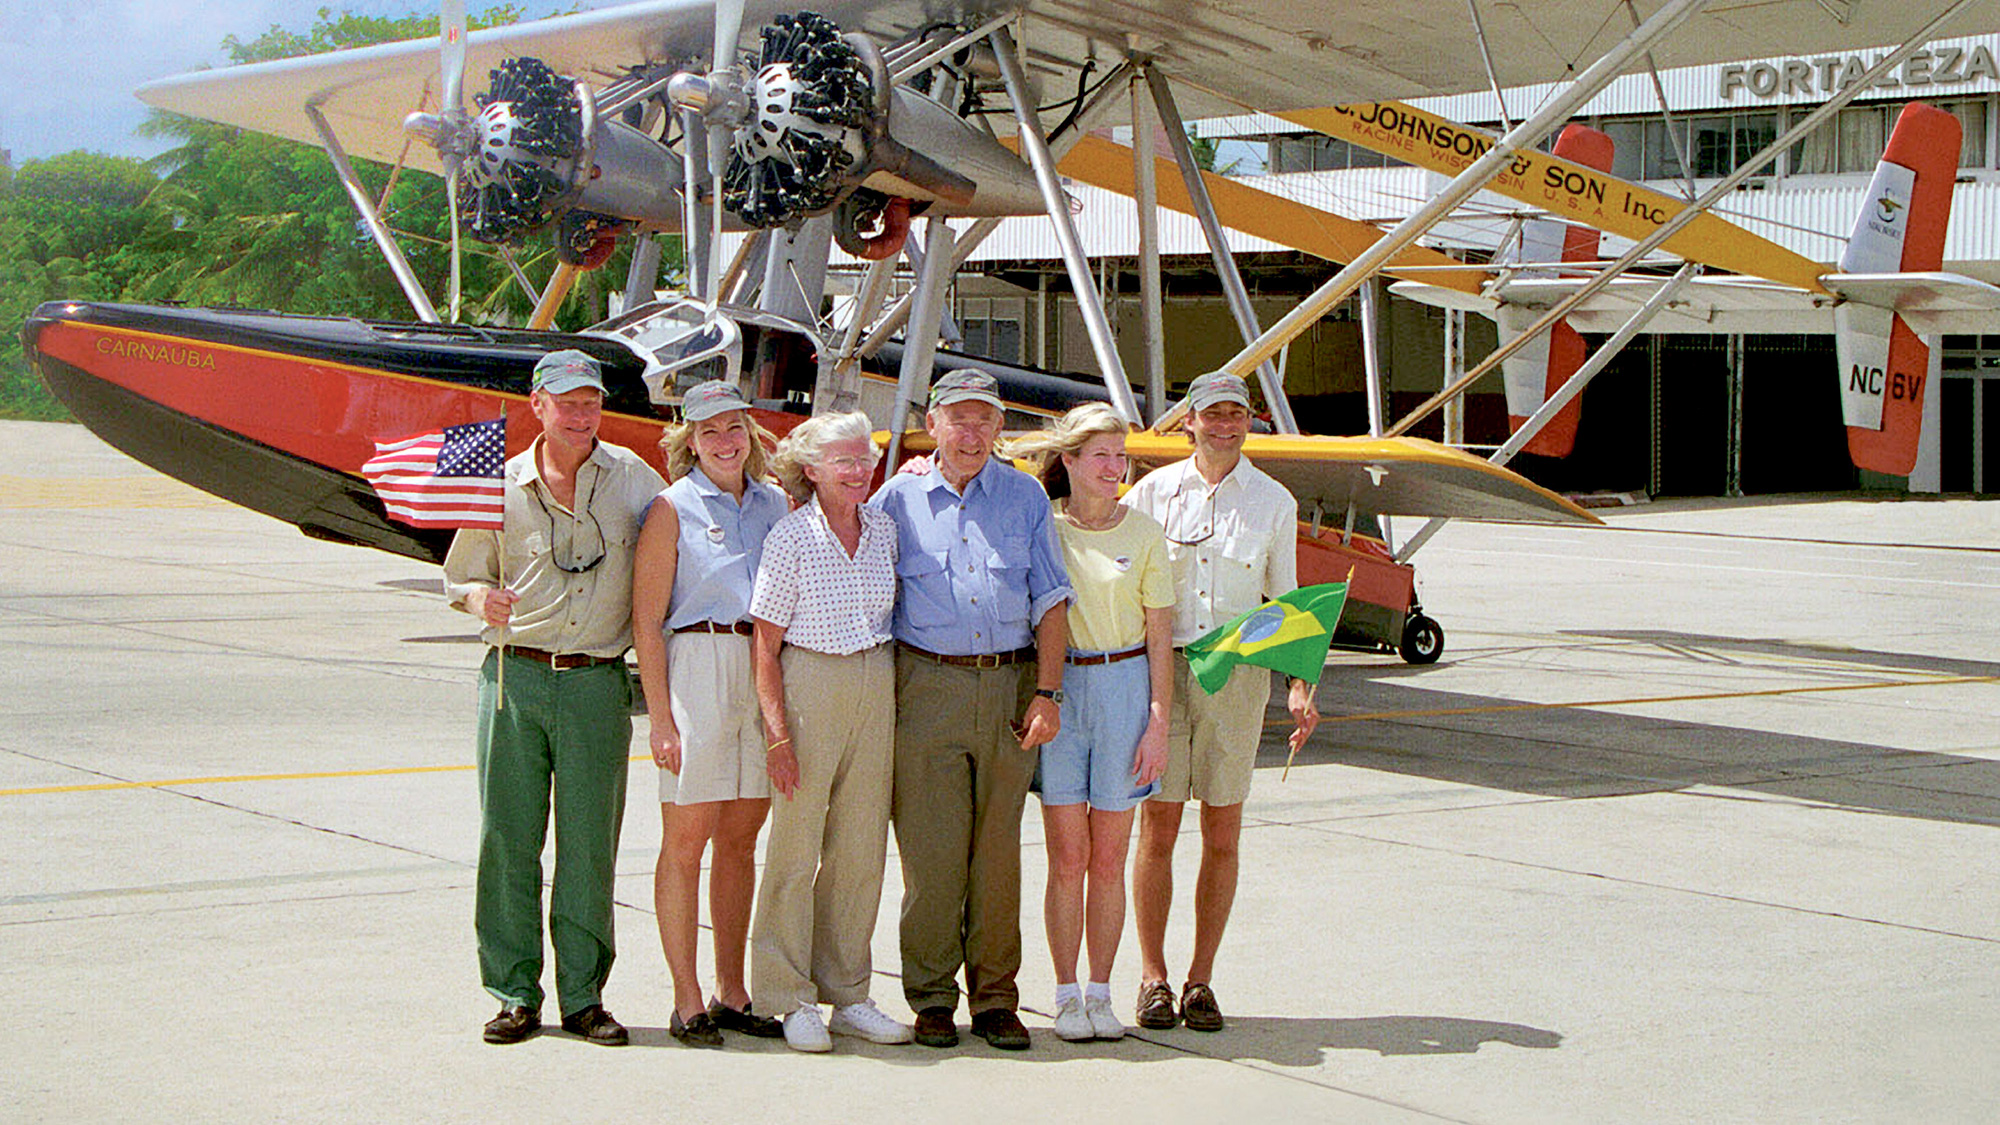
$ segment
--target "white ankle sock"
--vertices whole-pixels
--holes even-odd
[[[1109,982],[1090,981],[1087,985],[1084,993],[1085,999],[1096,999],[1107,1000],[1111,998]]]
[[[1074,982],[1058,983],[1056,991],[1056,1003],[1059,1008],[1067,1001],[1080,999],[1081,995],[1078,984]]]

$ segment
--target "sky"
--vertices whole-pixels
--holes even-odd
[[[0,101],[0,148],[10,150],[14,165],[76,149],[147,158],[168,146],[133,134],[146,111],[131,91],[146,81],[227,62],[221,47],[225,35],[250,40],[275,25],[301,32],[310,27],[321,7],[375,16],[401,16],[432,9],[419,0],[0,0],[0,73],[15,74],[15,84]],[[519,5],[531,13],[570,8],[571,4],[526,0]],[[615,0],[585,0],[581,8],[604,7]],[[479,0],[469,0],[467,7],[477,12],[489,6]]]

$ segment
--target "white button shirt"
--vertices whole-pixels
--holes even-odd
[[[1122,502],[1159,522],[1165,530],[1177,596],[1173,640],[1177,647],[1196,640],[1243,613],[1297,588],[1296,567],[1298,503],[1288,490],[1244,458],[1212,489],[1197,471],[1193,457],[1151,471],[1127,492]]]

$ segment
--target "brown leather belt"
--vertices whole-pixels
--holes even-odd
[[[512,655],[518,655],[549,666],[554,670],[559,671],[623,661],[623,654],[613,657],[602,657],[581,653],[555,653],[540,649],[518,646],[507,646],[504,651]]]
[[[1078,666],[1094,666],[1118,662],[1146,655],[1147,649],[1143,645],[1123,651],[1085,656],[1071,656],[1066,658],[1066,664]]]
[[[733,634],[745,636],[753,636],[753,625],[747,621],[727,624],[710,621],[704,621],[673,628],[673,634],[693,633]]]
[[[935,653],[898,641],[899,648],[914,655],[948,666],[984,668],[997,668],[1035,660],[1038,651],[1032,646],[1004,652],[970,655],[951,655]]]

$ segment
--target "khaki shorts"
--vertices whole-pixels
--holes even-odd
[[[1240,664],[1219,692],[1209,696],[1194,678],[1184,656],[1177,653],[1173,663],[1175,677],[1166,769],[1151,800],[1184,803],[1192,799],[1214,806],[1238,805],[1248,798],[1266,710],[1272,693],[1271,674],[1266,668]]]
[[[659,770],[660,803],[682,805],[770,796],[765,744],[750,658],[750,639],[741,635],[694,632],[668,636],[669,707],[682,740],[681,771],[677,774]]]

